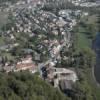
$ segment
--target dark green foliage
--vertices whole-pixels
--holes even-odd
[[[36,75],[32,75],[32,74],[26,71],[25,72],[21,72],[13,73],[6,74],[0,73],[0,100],[68,100],[66,96],[64,96],[61,92],[56,89],[53,88],[53,87],[46,83],[37,76]]]
[[[91,48],[92,44],[92,40],[93,40],[96,34],[97,30],[96,28],[95,28],[97,24],[95,20],[97,18],[95,17],[94,21],[92,16],[92,19],[90,19],[91,17],[91,15],[88,19],[88,20],[84,18],[84,19],[82,18],[73,31],[74,33],[75,31],[74,41],[73,45],[74,51],[73,50],[72,55],[75,60],[73,64],[72,65],[76,70],[78,75],[79,81],[78,80],[76,84],[75,84],[73,89],[74,93],[71,95],[72,99],[73,100],[100,100],[95,98],[98,98],[96,93],[98,92],[93,92],[98,90],[95,90],[94,79],[93,80],[93,75],[92,71],[91,71],[94,66],[96,62],[95,59],[96,61],[96,56],[94,52]],[[92,84],[93,82],[93,86]]]

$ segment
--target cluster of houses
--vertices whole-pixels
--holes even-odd
[[[76,18],[81,15],[81,11],[64,10],[60,10],[58,13],[58,16],[53,13],[37,9],[38,8],[27,6],[29,7],[23,8],[13,8],[12,11],[12,16],[9,17],[12,17],[14,19],[13,26],[10,26],[12,27],[5,31],[4,30],[4,34],[7,34],[7,38],[9,34],[10,39],[14,41],[14,43],[17,39],[16,40],[16,35],[13,34],[16,33],[24,33],[28,35],[32,38],[32,37],[37,36],[38,38],[36,39],[42,39],[44,36],[45,38],[40,45],[40,42],[37,47],[39,48],[36,48],[41,50],[43,49],[43,45],[48,49],[50,57],[54,58],[55,54],[58,60],[60,60],[60,54],[59,56],[60,49],[64,47],[65,46],[70,47],[72,39],[71,38],[72,33],[71,32],[72,29],[76,24],[77,23]],[[34,29],[35,30],[40,30],[40,31],[45,33],[46,34],[37,33],[39,34],[35,33]],[[50,37],[48,37],[52,35],[54,39],[53,39]],[[46,52],[47,51],[43,51],[44,55]],[[18,44],[17,46],[21,45],[17,43]],[[11,44],[12,46],[14,45],[12,44]]]
[[[8,73],[9,72],[14,71],[15,72],[20,71],[27,70],[33,73],[37,72],[37,68],[38,68],[36,64],[34,64],[36,63],[32,61],[32,56],[30,55],[25,56],[27,57],[22,58],[18,61],[17,62],[12,64],[13,63],[6,63],[3,68],[4,71]]]
[[[34,38],[36,36],[38,37],[37,40],[40,39],[38,40],[42,39],[41,44],[39,40],[39,42],[35,48],[36,50],[37,48],[40,52],[42,49],[42,53],[45,54],[47,53],[44,47],[46,48],[49,54],[48,61],[42,62],[44,67],[41,68],[41,70],[39,70],[40,68],[39,64],[36,64],[36,63],[31,55],[27,55],[26,57],[20,58],[20,60],[15,63],[6,63],[3,68],[3,70],[7,72],[7,73],[11,71],[18,72],[16,71],[28,70],[33,73],[40,71],[41,74],[43,78],[44,78],[51,83],[53,82],[54,87],[61,87],[63,90],[63,86],[67,88],[67,89],[71,87],[71,84],[75,83],[78,79],[77,74],[73,71],[69,69],[63,68],[57,68],[55,67],[56,63],[61,61],[61,57],[60,52],[63,48],[67,47],[66,51],[72,44],[72,35],[73,35],[72,31],[73,27],[77,24],[77,20],[83,13],[79,10],[77,10],[73,11],[68,9],[66,10],[59,10],[57,15],[52,12],[47,11],[40,9],[42,4],[43,3],[39,0],[27,0],[27,2],[23,1],[17,2],[18,3],[9,7],[8,10],[11,11],[11,16],[14,20],[13,24],[9,29],[4,31],[4,34],[8,34],[6,35],[10,37],[11,41],[12,39],[14,42],[18,39],[16,39],[16,35],[13,34],[16,33],[20,33],[28,34],[30,38]],[[41,56],[38,52],[34,52],[32,49],[32,53],[33,51],[35,56],[35,60],[40,60],[40,56]],[[11,43],[11,46],[18,46],[22,44],[18,43],[16,45],[14,44],[12,45]],[[39,30],[37,34],[36,31],[36,30]],[[46,62],[48,62],[49,63],[45,65]],[[31,48],[27,48],[25,49],[29,49]],[[38,4],[38,6],[35,5]],[[40,34],[39,32],[40,30]]]
[[[68,0],[68,1],[73,3],[75,6],[88,7],[93,7],[100,6],[100,1],[98,0],[92,1],[94,0]]]
[[[57,68],[55,67],[55,63],[52,61],[53,62],[49,61],[48,60],[47,64],[45,64],[43,68],[42,66],[40,72],[41,74],[42,72],[41,77],[42,78],[49,82],[49,83],[53,83],[51,84],[56,88],[61,88],[62,90],[65,89],[71,90],[73,85],[78,79],[77,75],[75,71],[71,69],[61,68]],[[33,62],[32,57],[31,55],[27,55],[26,57],[20,59],[20,60],[13,64],[11,63],[6,63],[4,67],[3,68],[3,69],[6,73],[13,72],[11,71],[15,72],[27,70],[34,74],[34,73],[39,72],[39,66],[40,68],[39,64],[35,64],[35,62]]]
[[[51,63],[48,64],[41,68],[42,73],[42,77],[47,81],[51,83],[55,88],[59,88],[63,90],[71,90],[73,86],[73,85],[78,79],[77,75],[75,71],[71,69],[61,68],[57,68],[56,69],[55,64],[49,64]]]

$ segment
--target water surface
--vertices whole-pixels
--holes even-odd
[[[100,33],[97,33],[96,40],[95,38],[94,45],[93,46],[97,55],[96,56],[96,66],[94,68],[94,75],[96,79],[96,80],[100,85]]]

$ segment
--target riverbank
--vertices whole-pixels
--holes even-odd
[[[96,81],[93,73],[94,69],[94,67],[93,67],[89,69],[88,70],[86,73],[86,75],[88,83],[90,86],[93,92],[94,94],[95,92],[95,99],[93,100],[100,100],[100,86],[97,81]]]
[[[93,72],[95,80],[97,84],[97,86],[100,86],[100,76],[99,78],[100,74],[100,50],[99,52],[100,46],[100,33],[98,31],[95,38],[95,40],[93,42],[93,49],[96,54],[96,64],[93,70],[95,71]]]
[[[100,100],[100,88],[99,88],[100,86],[96,80],[94,72],[95,65],[94,67],[96,60],[95,62],[96,58],[96,55],[92,47],[92,42],[96,35],[95,32],[96,32],[95,27],[92,26],[97,26],[96,25],[96,16],[92,15],[94,16],[88,16],[88,18],[83,18],[85,19],[80,22],[83,23],[84,23],[85,27],[81,24],[79,23],[76,33],[76,38],[75,43],[76,51],[79,55],[81,52],[82,57],[81,58],[83,62],[81,62],[81,65],[80,63],[78,70],[79,68],[81,78],[80,85],[81,83],[81,88],[83,92],[85,91],[90,98],[86,100]],[[92,27],[92,29],[93,30],[88,30],[88,27]],[[90,24],[91,26],[89,26]]]
[[[92,71],[91,69],[93,79],[95,84],[96,84],[96,86],[100,88],[100,83],[98,83],[98,81],[96,79],[95,72],[96,64],[93,66],[92,67]],[[98,34],[96,31],[96,35],[94,40],[92,40],[92,48],[91,48],[95,53],[96,57],[96,61],[97,63],[97,57],[95,45],[96,37]]]
[[[96,84],[96,86],[100,88],[100,85],[97,81],[95,77],[94,70],[95,66],[93,66],[91,72],[92,72],[92,76],[95,84]]]

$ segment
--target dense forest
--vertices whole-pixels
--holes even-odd
[[[36,75],[32,75],[32,74],[26,71],[27,72],[8,73],[10,74],[8,74],[0,73],[0,100],[68,100],[70,99],[66,99],[68,98],[62,94],[59,90],[55,89],[50,85],[46,83],[42,80]]]

